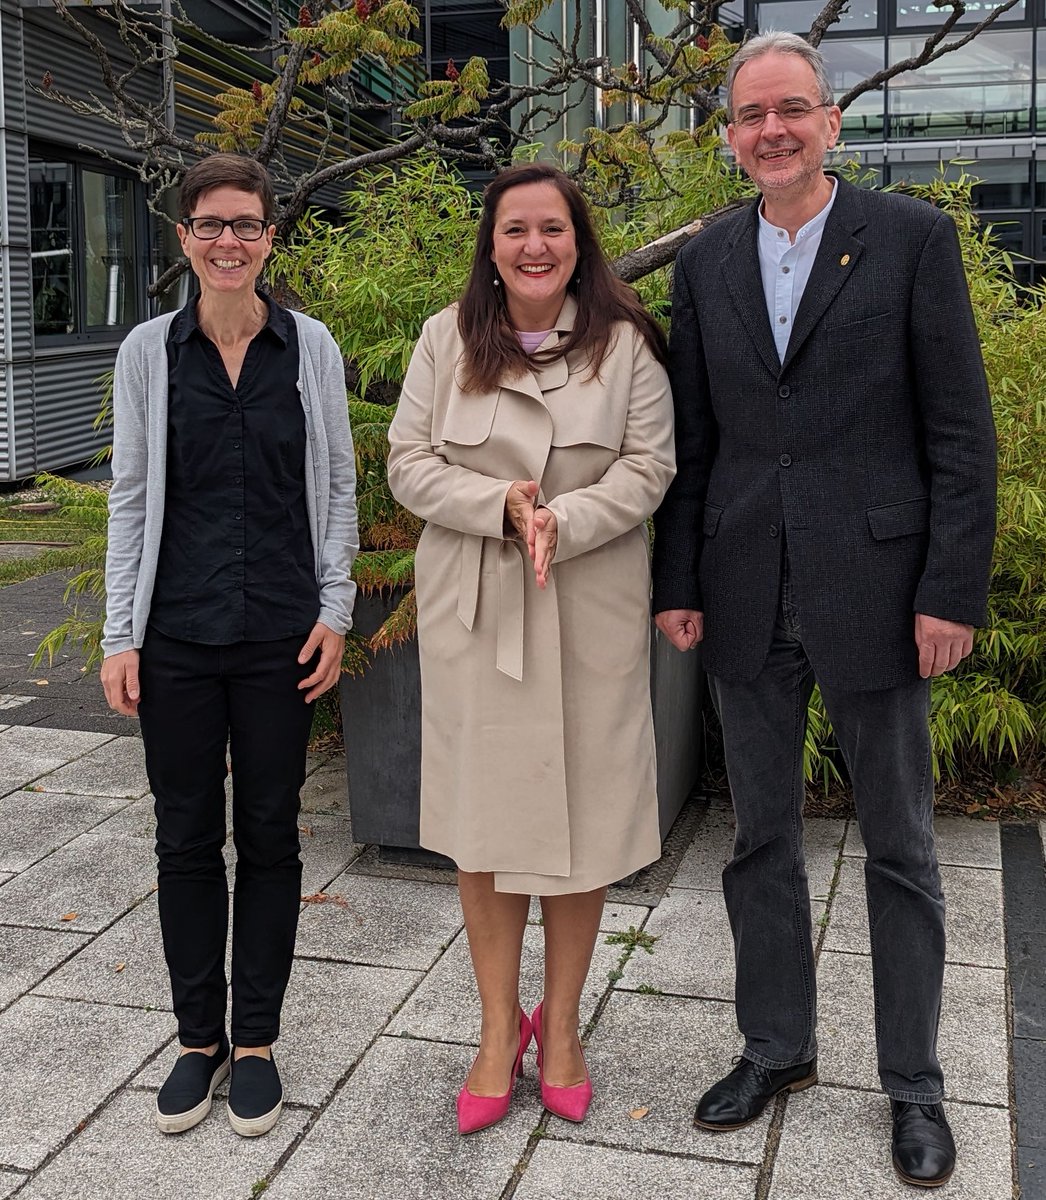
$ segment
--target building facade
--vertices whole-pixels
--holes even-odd
[[[0,484],[84,461],[110,442],[109,430],[94,428],[101,397],[100,379],[112,368],[120,341],[131,327],[166,307],[183,303],[190,283],[188,275],[160,301],[149,299],[148,288],[181,254],[171,222],[150,211],[144,185],[134,170],[135,156],[115,126],[59,105],[45,94],[50,88],[78,98],[99,90],[100,71],[95,57],[62,21],[49,0],[0,0]],[[272,76],[272,45],[280,0],[186,0],[181,7],[191,25],[171,25],[179,40],[168,90],[161,67],[141,72],[138,83],[142,97],[154,102],[169,95],[167,121],[183,137],[212,129],[216,93]],[[390,136],[388,115],[365,109],[340,114],[330,155],[339,157],[384,144]],[[322,131],[303,120],[288,126],[282,147],[289,166],[316,162]],[[77,6],[76,14],[104,42],[118,67],[129,61],[100,0]],[[398,85],[375,63],[362,64],[353,83],[364,100],[385,101]],[[172,5],[165,1],[134,6],[162,33]],[[297,21],[298,4],[282,0],[286,20]],[[336,206],[340,192],[334,188],[319,201]],[[173,196],[167,195],[168,216],[173,216]]]
[[[944,164],[958,161],[967,165],[948,168],[954,174],[963,169],[983,180],[973,191],[974,204],[1013,256],[1019,275],[1028,282],[1046,275],[1046,0],[1020,0],[970,43],[913,72],[906,72],[857,98],[844,112],[842,135],[846,153],[868,167],[877,186],[904,180],[925,181]],[[890,65],[915,55],[951,10],[937,10],[931,0],[853,0],[821,43],[836,97]],[[773,29],[805,33],[822,7],[822,0],[728,0],[719,8],[719,20],[734,41],[747,33]],[[629,17],[624,0],[590,0],[588,24],[581,34],[586,52],[607,55],[615,65],[633,61],[641,71],[648,65],[635,23]],[[549,140],[577,138],[585,127],[625,116],[574,97],[576,104],[549,133]],[[511,35],[513,81],[530,81],[536,72],[524,62],[535,56],[534,40],[518,30]],[[1000,4],[1002,0],[968,0],[967,12],[948,39],[956,40]],[[567,5],[555,5],[540,19],[545,27],[568,39],[573,34]],[[654,1],[646,7],[659,32],[665,32],[676,17]],[[676,127],[686,127],[686,113],[676,116]]]

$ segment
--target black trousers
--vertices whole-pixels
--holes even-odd
[[[141,650],[139,710],[149,782],[155,798],[160,920],[180,1041],[186,1047],[205,1047],[218,1040],[225,1026],[227,985],[225,959],[228,930],[228,886],[224,859],[226,744],[230,746],[233,784],[233,836],[237,854],[233,903],[231,1040],[235,1046],[265,1046],[277,1039],[282,1002],[291,969],[300,903],[302,870],[297,822],[312,709],[296,686],[315,666],[296,662],[307,635],[277,641],[211,646],[174,640],[150,629]]]

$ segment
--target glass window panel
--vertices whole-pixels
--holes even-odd
[[[908,181],[924,183],[938,176],[943,167],[945,178],[957,179],[962,172],[981,181],[973,187],[971,196],[974,207],[982,211],[1030,207],[1032,194],[1029,164],[1026,160],[981,160],[972,162],[942,163],[936,160],[890,163],[890,182]]]
[[[1031,130],[1032,44],[1026,31],[984,33],[962,48],[916,70],[896,76],[888,85],[889,136],[901,138],[1003,135]],[[924,38],[890,38],[889,51],[891,62],[918,54]]]
[[[943,8],[936,8],[931,0],[897,0],[895,11],[896,26],[901,29],[916,26],[936,26],[946,19],[953,10],[947,5]],[[967,0],[965,15],[956,23],[961,26],[974,25],[996,9],[1001,7],[1005,0]],[[1023,21],[1026,10],[1026,0],[1020,1],[997,18],[997,22]]]
[[[73,256],[73,169],[68,163],[54,163],[32,160],[30,164],[30,210],[34,319],[34,329],[37,336],[74,333],[75,328],[76,294],[75,266]]]
[[[841,99],[851,88],[883,69],[885,65],[885,45],[881,38],[866,39],[826,39],[821,45],[830,84],[837,99]],[[881,140],[883,136],[885,97],[882,90],[871,90],[860,95],[843,111],[842,140],[857,141],[868,139]]]
[[[806,34],[824,6],[822,0],[764,0],[756,5],[756,18],[757,28],[762,31],[771,29]],[[851,0],[838,21],[829,28],[832,34],[859,30],[874,29],[878,27],[878,0]],[[822,50],[827,50],[827,43],[822,43]]]
[[[718,9],[717,19],[718,23],[728,35],[729,40],[738,42],[742,39],[745,29],[743,0],[727,0]]]
[[[1046,208],[1046,158],[1035,161],[1035,206],[1038,208]]]
[[[129,326],[135,322],[137,310],[134,249],[135,245],[134,190],[131,180],[86,170],[82,174],[85,244],[85,278],[86,324],[87,328]]]

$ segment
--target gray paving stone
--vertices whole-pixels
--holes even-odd
[[[12,784],[7,790],[22,786],[80,756],[84,755],[111,740],[112,735],[21,726],[10,726],[0,734],[0,760],[3,764],[3,780]]]
[[[608,1200],[623,1200],[641,1197],[645,1200],[678,1200],[685,1196],[699,1197],[703,1200],[739,1200],[755,1196],[757,1168],[558,1142],[546,1139],[539,1144],[514,1195],[516,1200],[558,1200],[583,1194]]]
[[[946,964],[938,1051],[945,1073],[947,1098],[971,1102],[1002,1105],[1008,1104],[1008,1080],[1005,973],[993,968]],[[818,1009],[819,1077],[823,1083],[878,1090],[879,1086],[875,1045],[871,961],[869,956],[823,952],[818,963]]]
[[[463,924],[456,888],[444,885],[364,876],[345,873],[335,879],[327,890],[331,901],[307,905],[299,921],[297,953],[302,956],[376,965],[427,970]]]
[[[302,813],[348,813],[347,795],[347,781],[344,754],[332,756],[312,770],[307,777],[301,792]]]
[[[616,987],[633,990],[645,985],[666,993],[733,1001],[734,969],[733,944],[721,891],[682,889],[671,887],[652,914],[643,931],[657,938],[651,954],[636,946]]]
[[[734,823],[732,810],[728,805],[717,803],[710,807],[672,881],[672,887],[718,891],[722,889],[721,873],[732,854]],[[847,821],[825,818],[807,818],[804,823],[804,846],[811,898],[824,898],[828,896],[846,829]]]
[[[388,1032],[441,1041],[478,1043],[481,1011],[466,936],[462,930],[391,1023]],[[543,994],[543,938],[541,927],[527,925],[521,961],[520,999],[528,1013],[533,1010]],[[615,968],[621,956],[622,946],[607,944],[602,935],[597,941],[590,970],[582,996],[581,1017],[586,1023],[609,984],[608,972]]]
[[[472,1049],[407,1039],[381,1037],[266,1191],[265,1200],[373,1200],[376,1196],[397,1200],[492,1200],[502,1193],[542,1111],[535,1081],[528,1078],[518,1083],[510,1113],[502,1122],[470,1139],[458,1136],[454,1100],[472,1060]]]
[[[0,891],[0,923],[53,928],[70,928],[79,932],[98,932],[150,892],[155,884],[155,865],[151,854],[141,841],[121,834],[86,833],[19,875]],[[75,920],[63,922],[62,915],[77,913]]]
[[[67,931],[55,931],[7,926],[0,926],[0,1007],[5,1006],[32,987],[69,956],[91,939],[87,936]]]
[[[308,1120],[308,1112],[285,1108],[272,1132],[261,1138],[238,1138],[228,1126],[224,1103],[216,1104],[209,1117],[188,1133],[177,1137],[162,1135],[153,1124],[154,1095],[150,1092],[124,1092],[19,1194],[21,1200],[131,1200],[247,1200],[254,1184],[265,1177],[277,1159],[301,1132]]]
[[[14,873],[0,872],[0,886],[1,886],[10,879],[14,877]]]
[[[93,831],[97,833],[118,833],[141,839],[148,839],[150,852],[155,841],[155,828],[154,797],[148,793],[142,797],[122,807]]]
[[[583,1125],[576,1126],[553,1117],[548,1131],[561,1139],[639,1150],[656,1150],[756,1165],[762,1161],[773,1105],[753,1124],[738,1131],[713,1135],[693,1128],[694,1107],[701,1093],[730,1069],[732,1059],[741,1049],[732,1004],[675,997],[613,992],[587,1044],[586,1056],[594,1088],[593,1104]],[[629,1114],[638,1107],[650,1108],[643,1120],[634,1120]]]
[[[14,1193],[15,1189],[25,1182],[26,1176],[12,1171],[0,1170],[0,1200],[5,1200]]]
[[[1040,839],[1043,848],[1044,862],[1044,866],[1046,866],[1046,820],[1039,821]]]
[[[317,1107],[329,1098],[335,1086],[385,1026],[400,1003],[421,978],[421,973],[402,969],[350,965],[342,963],[296,960],[282,1013],[279,1061],[289,1100]]]
[[[0,1163],[33,1170],[75,1130],[114,1089],[130,1076],[165,1040],[169,1018],[162,1014],[31,996],[19,1000],[0,1016]]]
[[[309,895],[325,890],[329,890],[329,886],[364,849],[362,845],[353,842],[347,813],[322,814],[302,813],[299,818],[299,835],[303,865],[302,894]],[[235,863],[235,854],[230,840],[229,861]]]
[[[855,1200],[868,1196],[880,1200],[911,1200],[913,1189],[899,1180],[892,1167],[890,1153],[890,1122],[888,1101],[881,1095],[819,1086],[790,1099],[769,1194],[771,1200]],[[954,1176],[941,1194],[967,1200],[1009,1200],[1013,1187],[1008,1113],[1003,1109],[951,1103],[947,1109],[958,1149],[958,1163]]]
[[[947,959],[952,962],[962,962],[983,966],[1003,967],[1005,963],[1001,872],[969,867],[943,866],[941,874],[946,906]],[[825,949],[865,953],[869,951],[867,908],[864,893],[864,870],[862,861],[850,858],[843,863],[825,945]]]
[[[95,827],[128,802],[111,797],[18,790],[0,800],[0,868],[13,872],[21,872],[86,831]]]
[[[143,744],[138,738],[117,738],[50,773],[38,781],[50,791],[92,796],[105,796],[120,797],[130,800],[139,798],[149,791]]]
[[[147,898],[95,939],[74,958],[35,988],[37,994],[171,1011],[170,985],[163,954],[156,898],[154,894]]]
[[[939,863],[943,865],[976,867],[1000,869],[1002,865],[999,829],[998,823],[957,816],[940,815],[934,819],[935,840]],[[857,821],[853,820],[849,825],[844,852],[846,856],[865,857],[865,850]]]
[[[720,891],[722,886],[721,875],[723,869],[731,857],[735,826],[732,808],[728,800],[712,800],[695,832],[692,841],[681,861],[671,884],[672,888],[692,888],[704,890]]]

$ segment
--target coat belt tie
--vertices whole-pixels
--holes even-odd
[[[522,543],[507,539],[499,543],[497,564],[498,586],[497,636],[496,669],[518,681],[523,681],[523,665],[525,567]],[[469,631],[473,629],[479,596],[484,537],[464,534],[462,538],[457,616]]]

